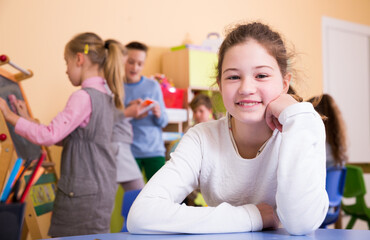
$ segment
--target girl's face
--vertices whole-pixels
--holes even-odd
[[[219,83],[225,107],[227,110],[235,119],[244,123],[260,123],[265,120],[264,118],[267,105],[281,94],[287,92],[289,86],[290,74],[283,78],[276,60],[268,53],[264,47],[254,40],[249,40],[241,44],[236,45],[227,50],[225,54],[222,66],[221,79]]]
[[[78,55],[72,56],[65,54],[65,59],[67,67],[66,74],[68,75],[69,79],[73,86],[80,86],[81,84],[81,73],[82,75],[81,68],[78,64]]]

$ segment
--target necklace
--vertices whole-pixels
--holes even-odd
[[[232,127],[232,116],[228,113],[227,112],[228,120],[228,126],[230,134],[230,136],[233,146],[235,150],[238,154],[240,156],[235,140],[233,136]],[[256,157],[261,153],[267,144],[268,140],[266,140],[262,145],[257,152]]]

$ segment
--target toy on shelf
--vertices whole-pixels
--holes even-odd
[[[206,38],[202,43],[201,45],[197,45],[192,43],[183,43],[182,45],[176,46],[171,48],[171,51],[176,51],[184,49],[188,49],[201,51],[205,51],[217,53],[219,48],[221,45],[223,41],[219,33],[215,32],[212,32],[208,34]]]
[[[166,108],[183,108],[184,106],[184,96],[186,92],[186,90],[185,89],[181,89],[174,87],[173,81],[169,79],[163,74],[159,74],[159,73],[149,77],[152,79],[156,80],[160,84]]]

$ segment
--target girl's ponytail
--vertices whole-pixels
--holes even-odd
[[[123,47],[120,43],[114,40],[106,40],[104,46],[108,52],[106,60],[104,66],[104,76],[106,80],[108,85],[114,96],[114,102],[116,107],[120,109],[124,109],[123,99],[124,97],[123,83],[124,75],[123,61],[124,55],[123,57],[122,51]]]

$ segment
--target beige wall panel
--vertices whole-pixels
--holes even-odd
[[[161,56],[163,52],[173,46],[180,45],[187,37],[195,44],[201,44],[204,39],[209,32],[216,32],[223,33],[225,25],[242,20],[259,20],[270,24],[284,35],[293,44],[300,57],[297,66],[305,80],[300,88],[304,98],[322,92],[322,73],[321,16],[327,16],[362,24],[370,25],[370,0],[262,0],[258,1],[250,0],[205,0],[201,1],[193,0],[184,1],[162,0],[131,1],[127,0],[111,0],[107,1],[95,0],[55,0],[51,1],[43,0],[0,0],[0,54],[7,54],[12,61],[23,67],[33,71],[34,77],[23,82],[23,86],[34,114],[43,123],[48,123],[64,106],[71,93],[76,90],[69,82],[65,73],[65,63],[63,57],[64,46],[71,37],[80,32],[89,31],[95,32],[103,38],[115,38],[125,43],[134,40],[142,41],[153,47],[149,54],[148,64],[144,71],[147,76],[159,72],[161,68]]]

